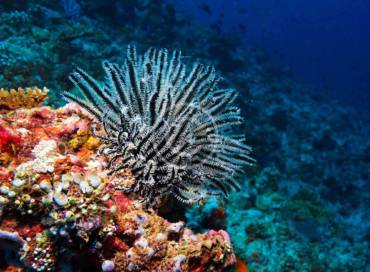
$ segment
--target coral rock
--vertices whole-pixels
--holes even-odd
[[[19,109],[2,115],[0,121],[1,128],[0,133],[1,155],[11,151],[7,145],[12,143],[17,151],[9,156],[7,162],[1,161],[0,170],[0,240],[7,243],[14,241],[24,269],[32,269],[36,271],[59,271],[62,266],[69,267],[73,271],[85,270],[122,271],[220,271],[236,262],[228,235],[223,231],[194,234],[190,230],[185,228],[183,222],[171,223],[159,216],[153,211],[145,210],[140,202],[130,198],[120,190],[123,183],[133,183],[129,168],[118,178],[111,179],[106,171],[107,160],[96,152],[101,144],[91,133],[93,122],[90,116],[76,106],[68,105],[55,111],[48,107],[28,109]],[[7,268],[1,264],[8,271],[18,271],[11,267]],[[0,252],[0,260],[4,253]]]

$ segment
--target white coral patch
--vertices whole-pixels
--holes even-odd
[[[98,160],[92,160],[88,161],[86,165],[87,165],[87,169],[92,171],[97,170],[103,169],[104,165]]]
[[[71,127],[71,125],[76,124],[80,119],[81,118],[77,115],[73,115],[62,121],[63,126],[67,127]]]
[[[55,163],[59,159],[63,156],[56,156],[57,152],[57,145],[56,141],[52,140],[43,140],[38,143],[34,148],[32,152],[36,158],[34,160],[25,162],[21,164],[16,168],[16,172],[21,175],[27,174],[28,175],[36,173],[44,173],[53,172]]]
[[[56,192],[53,196],[53,198],[55,202],[58,206],[65,206],[68,202],[68,196],[62,193]]]
[[[54,170],[54,168],[55,162],[59,159],[63,157],[61,156],[50,156],[48,157],[38,157],[34,160],[30,161],[28,161],[19,165],[16,169],[17,173],[30,175],[36,173],[46,173],[50,172],[51,174]]]
[[[175,272],[179,272],[183,271],[181,269],[181,264],[185,259],[186,261],[186,256],[181,254],[182,255],[178,255],[176,258],[175,267],[174,265],[173,271]]]
[[[84,180],[79,183],[80,189],[83,193],[88,193],[86,194],[92,193],[93,189],[88,183],[86,180]]]
[[[29,134],[30,131],[25,128],[18,128],[15,130],[23,136],[27,136],[25,135]]]
[[[94,186],[92,187],[97,188],[101,183],[101,178],[99,176],[95,175],[91,175],[90,177],[89,175],[89,179],[91,186]]]
[[[57,150],[57,145],[56,141],[52,140],[42,140],[35,146],[32,152],[36,158],[40,158],[45,157],[52,154],[55,154]]]
[[[141,237],[135,242],[135,246],[140,247],[144,249],[148,247],[148,242],[145,238]]]

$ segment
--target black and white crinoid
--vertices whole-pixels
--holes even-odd
[[[254,160],[249,156],[251,149],[244,142],[244,137],[235,132],[235,127],[241,124],[242,120],[239,109],[233,103],[237,95],[233,89],[218,89],[217,84],[220,79],[216,74],[213,67],[206,67],[196,62],[190,73],[185,72],[186,67],[181,60],[181,51],[174,51],[170,57],[166,49],[150,49],[143,55],[137,55],[135,47],[129,45],[126,59],[122,67],[104,60],[102,65],[106,74],[106,84],[100,84],[79,67],[69,77],[79,91],[78,97],[67,92],[63,95],[70,101],[75,102],[94,115],[104,128],[105,134],[102,138],[104,144],[103,153],[108,156],[110,173],[115,174],[129,167],[135,179],[133,185],[124,189],[139,196],[148,206],[157,205],[165,196],[172,196],[185,203],[193,203],[201,200],[209,194],[218,194],[227,196],[230,191],[238,188],[237,176],[243,173],[243,167]]]

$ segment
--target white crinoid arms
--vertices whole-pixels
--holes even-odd
[[[237,95],[233,89],[218,89],[217,84],[220,78],[216,74],[213,67],[205,67],[197,62],[189,73],[185,72],[186,67],[181,60],[181,51],[174,51],[170,57],[166,49],[150,49],[143,55],[137,55],[135,47],[129,45],[126,59],[122,67],[104,60],[102,64],[106,74],[105,84],[100,84],[79,67],[69,77],[79,91],[78,97],[66,91],[63,95],[70,101],[75,102],[94,115],[104,128],[105,134],[102,138],[104,145],[104,153],[108,157],[110,174],[116,174],[129,167],[135,179],[134,184],[125,190],[136,195],[149,206],[156,206],[164,197],[172,196],[185,203],[193,203],[202,200],[205,196],[217,194],[227,196],[231,189],[238,189],[237,177],[243,173],[243,166],[254,162],[249,155],[251,150],[244,142],[244,136],[235,132],[235,127],[241,124],[242,120],[239,109],[233,103]]]

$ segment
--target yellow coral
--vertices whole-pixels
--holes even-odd
[[[75,137],[68,141],[67,145],[69,145],[67,146],[73,150],[76,150],[80,148],[87,140],[87,136],[85,135],[83,136],[79,136]]]
[[[24,88],[12,89],[8,90],[1,88],[0,91],[0,113],[3,113],[20,108],[31,108],[40,106],[41,104],[45,102],[47,98],[47,94],[49,90],[45,87],[42,89],[37,88],[39,87],[29,88],[22,89]]]
[[[86,142],[86,145],[87,149],[91,150],[95,149],[99,147],[100,143],[99,139],[92,136],[90,136]]]

